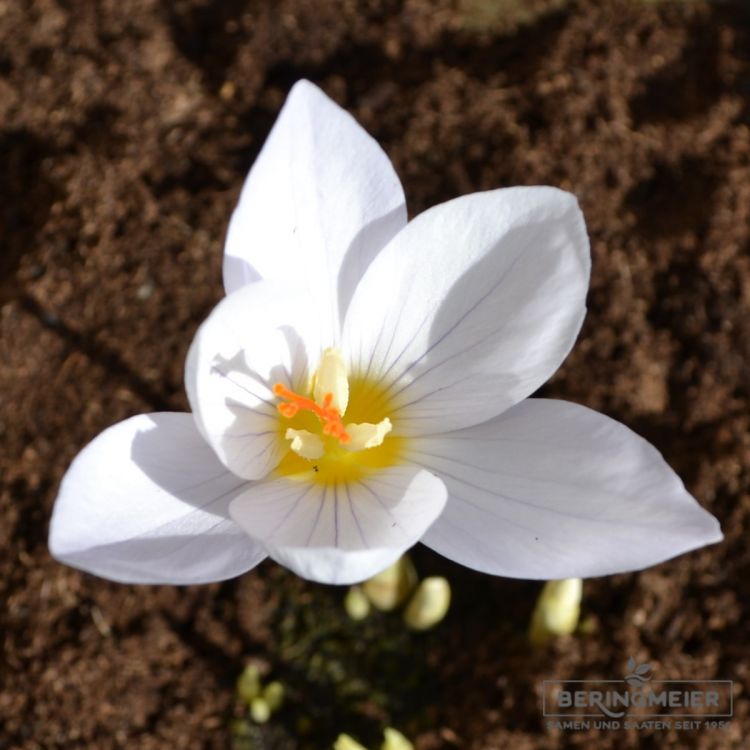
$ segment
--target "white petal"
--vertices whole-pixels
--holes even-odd
[[[414,440],[412,459],[439,475],[448,486],[449,500],[445,511],[422,541],[440,553],[471,568],[503,576],[533,579],[556,579],[598,576],[646,568],[682,553],[723,539],[717,521],[697,504],[655,448],[620,423],[584,407],[563,401],[529,399],[488,423],[439,437]]]
[[[226,471],[196,429],[190,414],[159,413],[133,417],[106,430],[79,453],[64,478],[53,511],[49,541],[50,551],[59,561],[112,580],[130,583],[194,584],[227,579],[241,574],[257,565],[267,555],[261,546],[248,537],[229,517],[228,504],[249,484]]]
[[[360,482],[337,485],[323,485],[282,478],[257,484],[232,502],[229,512],[239,525],[267,548],[271,557],[305,578],[324,583],[347,584],[365,580],[389,566],[405,551],[416,543],[444,508],[447,493],[444,484],[430,473],[413,466],[398,466],[382,470]]]
[[[345,324],[343,350],[352,356],[351,372],[390,382],[394,405],[400,409],[394,420],[394,434],[432,434],[484,422],[528,396],[554,373],[571,348],[583,320],[590,265],[589,247],[583,219],[574,196],[552,188],[535,187],[506,189],[466,196],[435,207],[414,219],[373,262],[356,290]]]
[[[329,311],[323,336],[325,344],[337,342],[341,323],[355,286],[375,256],[407,222],[403,191],[395,171],[382,149],[349,115],[312,84],[303,80],[294,85],[268,138],[250,172],[230,224],[225,250],[224,282],[227,293],[259,278],[283,280],[306,287]]]
[[[262,478],[275,467],[289,448],[280,431],[280,417],[277,410],[278,399],[272,392],[274,383],[279,382],[291,389],[306,389],[309,376],[308,363],[313,368],[321,350],[315,339],[317,311],[304,294],[279,283],[260,281],[241,288],[221,301],[199,329],[188,353],[185,378],[187,394],[199,428],[226,467],[239,476],[248,479]]]

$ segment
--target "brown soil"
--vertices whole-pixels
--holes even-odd
[[[222,748],[280,748],[326,748],[337,731],[348,731],[373,744],[382,723],[394,723],[417,741],[418,748],[747,748],[750,736],[750,552],[750,17],[743,4],[463,0],[103,0],[0,1],[0,576],[2,655],[0,670],[0,748]],[[105,427],[136,412],[185,408],[182,365],[193,331],[220,296],[222,238],[241,183],[292,82],[308,76],[354,113],[390,154],[404,182],[412,213],[465,192],[516,184],[554,184],[575,192],[582,202],[593,240],[594,270],[588,319],[575,351],[544,393],[584,403],[626,422],[657,445],[703,505],[720,517],[726,541],[645,572],[587,582],[585,608],[594,634],[561,641],[547,654],[531,654],[523,636],[539,585],[473,574],[420,549],[415,557],[421,572],[450,576],[457,600],[446,623],[425,637],[406,636],[391,618],[376,618],[359,634],[340,615],[340,591],[303,583],[271,564],[226,584],[180,589],[113,585],[54,563],[45,548],[49,514],[60,477],[75,453]],[[661,678],[735,680],[735,717],[729,730],[552,732],[544,727],[538,699],[543,678],[619,678],[629,655],[651,662]],[[291,694],[286,708],[266,729],[233,728],[235,678],[249,658],[285,682]],[[342,688],[359,677],[366,684],[359,694]]]

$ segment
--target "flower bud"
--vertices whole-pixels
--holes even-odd
[[[344,600],[344,608],[351,619],[358,621],[365,619],[370,612],[371,605],[369,600],[360,586],[352,586],[349,590]]]
[[[445,616],[450,606],[451,594],[450,585],[444,577],[428,577],[421,582],[404,612],[404,619],[407,626],[414,630],[427,630],[438,624]]]
[[[405,554],[396,563],[362,584],[362,589],[370,601],[380,611],[390,611],[396,608],[405,601],[416,585],[418,580],[416,571],[410,559]]]
[[[384,731],[385,740],[381,746],[381,750],[414,750],[414,746],[403,734],[392,728],[388,727]]]
[[[540,647],[556,636],[574,633],[578,623],[582,596],[582,579],[576,578],[559,580],[548,581],[544,586],[535,606],[530,625],[529,635],[532,645]]]
[[[266,700],[262,697],[255,697],[250,703],[250,714],[252,719],[259,724],[264,724],[270,719],[271,713],[271,709]]]
[[[333,750],[368,750],[353,739],[353,738],[346,734],[340,734],[334,744]]]
[[[272,712],[277,711],[281,706],[284,700],[285,690],[281,682],[277,681],[273,681],[266,686],[263,691],[262,696]]]
[[[243,671],[237,681],[237,692],[240,698],[248,704],[261,693],[261,689],[260,672],[256,664],[249,664]]]

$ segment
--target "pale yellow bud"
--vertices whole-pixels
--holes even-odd
[[[444,577],[429,577],[422,581],[415,592],[404,613],[404,619],[407,626],[414,630],[427,630],[440,623],[447,613],[450,605],[451,597],[450,585]]]
[[[357,742],[347,734],[340,734],[334,744],[333,750],[367,750],[366,748]]]
[[[535,606],[530,625],[529,636],[533,645],[537,647],[542,646],[554,637],[573,633],[578,623],[582,596],[582,580],[577,578],[549,581],[545,584]]]
[[[396,730],[389,727],[384,730],[384,734],[385,740],[381,746],[381,750],[414,750],[413,744],[402,734]]]
[[[273,681],[266,686],[263,691],[262,696],[272,712],[277,711],[281,706],[284,700],[285,690],[281,682],[277,681]]]
[[[371,606],[370,602],[360,586],[352,586],[349,590],[344,600],[344,608],[351,619],[358,621],[365,619],[370,612]]]
[[[237,682],[237,692],[241,699],[248,704],[260,694],[261,688],[260,672],[258,668],[255,664],[249,664],[243,671]]]
[[[257,697],[252,700],[249,707],[251,717],[256,723],[261,724],[268,722],[271,715],[271,708],[265,699],[261,697]]]
[[[405,601],[416,585],[418,580],[416,571],[408,556],[404,555],[396,563],[362,584],[362,589],[369,600],[380,611],[390,611],[396,608]]]

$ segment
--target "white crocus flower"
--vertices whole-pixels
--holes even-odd
[[[653,447],[617,422],[577,404],[528,397],[553,374],[571,349],[584,317],[590,260],[585,224],[573,195],[548,187],[511,188],[469,195],[434,207],[407,223],[402,187],[386,155],[353,119],[310,83],[296,84],[247,180],[226,239],[225,297],[198,331],[187,359],[186,385],[193,414],[159,413],[134,417],[108,429],[81,452],[63,480],[52,521],[50,547],[57,559],[108,578],[130,582],[196,583],[230,578],[247,571],[268,555],[305,578],[332,583],[355,583],[382,571],[419,540],[450,559],[480,571],[512,577],[550,579],[596,576],[642,568],[722,538],[716,520],[700,507]]]

